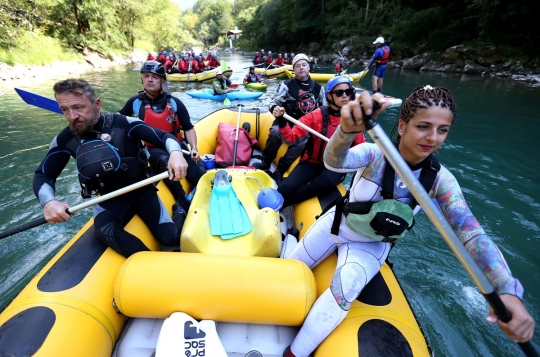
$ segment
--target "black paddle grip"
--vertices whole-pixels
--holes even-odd
[[[363,120],[366,130],[370,130],[377,125],[377,122],[373,119],[371,115],[366,115],[362,103],[360,103],[360,107],[362,112]],[[372,101],[372,112],[379,110],[382,106],[377,101],[373,100]],[[355,122],[357,118],[355,118],[353,113],[351,111],[351,115],[353,118]]]
[[[512,318],[512,316],[497,293],[494,291],[488,294],[484,294],[484,296],[487,301],[494,310],[499,319],[505,323],[509,322]],[[530,341],[523,343],[517,343],[527,357],[540,357],[538,353]]]

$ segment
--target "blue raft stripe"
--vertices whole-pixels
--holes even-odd
[[[0,356],[32,356],[40,349],[55,323],[56,317],[54,311],[47,307],[39,306],[32,307],[17,314],[5,322],[0,328]]]
[[[93,224],[54,264],[43,276],[38,282],[37,287],[41,292],[56,292],[66,290],[72,288],[81,283],[92,268],[108,247],[96,236]]]
[[[395,327],[391,324],[385,321],[377,319],[373,319],[365,322],[360,327],[358,331],[358,351],[360,356],[381,357],[413,357],[411,346],[403,334]]]

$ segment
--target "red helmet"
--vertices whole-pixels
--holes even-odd
[[[257,51],[255,54],[255,55],[259,56],[260,54],[261,53]]]

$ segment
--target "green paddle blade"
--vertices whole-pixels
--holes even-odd
[[[224,100],[223,105],[226,106],[230,106],[230,101],[228,97]]]
[[[222,61],[221,63],[221,67],[223,72],[227,70],[227,66],[226,61]]]

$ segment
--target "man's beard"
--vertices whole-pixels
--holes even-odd
[[[80,118],[73,122],[69,123],[69,126],[72,131],[79,136],[83,136],[85,134],[92,132],[92,130],[95,124],[98,121],[100,113],[94,106],[93,111],[93,119],[84,119]],[[84,123],[81,125],[77,125],[81,123]]]

